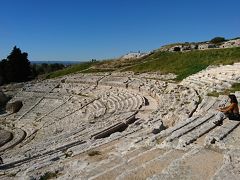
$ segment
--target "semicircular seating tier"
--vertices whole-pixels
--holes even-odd
[[[123,73],[117,72],[112,73],[76,74],[55,79],[36,82],[27,82],[20,91],[16,92],[10,102],[23,101],[23,107],[16,113],[5,113],[0,115],[1,124],[0,129],[0,155],[3,162],[0,166],[0,178],[7,179],[14,176],[18,178],[33,178],[40,179],[52,175],[60,179],[177,179],[192,179],[197,176],[201,179],[223,179],[227,176],[235,178],[239,177],[236,170],[239,168],[238,159],[240,155],[238,151],[240,142],[239,136],[240,132],[239,121],[224,120],[221,126],[214,124],[217,113],[216,108],[228,104],[228,98],[224,95],[217,97],[206,96],[205,90],[211,91],[211,84],[215,76],[219,78],[214,83],[224,84],[224,88],[231,87],[227,84],[239,82],[239,75],[236,71],[238,64],[231,66],[213,67],[192,76],[179,83],[169,81],[173,75],[166,76],[155,74],[143,74],[137,75],[127,72]],[[222,77],[216,75],[217,71],[222,71]],[[193,79],[200,76],[203,81]],[[240,93],[236,91],[237,98],[240,99]],[[219,90],[218,86],[214,86],[213,90]],[[225,81],[229,78],[231,82]],[[211,164],[211,169],[207,164]],[[231,74],[235,71],[235,75]]]
[[[212,66],[200,72],[190,76],[183,80],[181,84],[185,86],[191,87],[195,89],[201,94],[205,94],[210,93],[215,91],[219,92],[230,88],[232,84],[240,82],[240,75],[239,71],[240,67],[240,63],[236,63],[232,65],[230,65]]]

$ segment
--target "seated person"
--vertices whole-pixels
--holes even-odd
[[[223,108],[221,108],[217,109],[221,112],[223,112],[226,117],[227,117],[231,120],[240,120],[239,110],[238,106],[238,102],[236,96],[233,94],[230,94],[229,96],[231,105],[230,103],[230,105]]]

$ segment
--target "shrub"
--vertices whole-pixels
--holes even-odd
[[[49,180],[47,179],[57,178],[57,176],[58,172],[47,172],[39,178],[41,179],[39,180]]]
[[[216,37],[210,40],[210,42],[214,44],[218,44],[223,42],[227,40],[223,37]]]
[[[24,52],[22,53],[20,49],[15,46],[14,46],[13,50],[7,58],[0,61],[0,68],[1,84],[3,83],[16,82],[20,82],[28,80],[31,74],[31,70],[30,63],[28,59],[28,53]]]
[[[179,47],[174,47],[174,50],[173,51],[177,52],[181,51],[181,48]]]
[[[101,155],[101,152],[100,151],[92,150],[94,151],[89,151],[88,154],[90,156]]]

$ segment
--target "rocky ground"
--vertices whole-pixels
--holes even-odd
[[[212,67],[191,76],[179,83],[172,81],[173,75],[162,75],[157,73],[136,75],[130,72],[122,73],[115,72],[111,73],[77,74],[56,79],[6,86],[2,88],[4,94],[13,96],[9,103],[21,101],[23,106],[18,112],[6,111],[0,111],[0,155],[3,162],[0,166],[0,179],[46,179],[50,178],[67,179],[239,179],[240,135],[239,122],[225,119],[222,125],[218,126],[213,123],[217,114],[216,108],[228,103],[227,96],[212,97],[207,96],[207,92],[218,91],[231,87],[231,84],[240,82],[239,64],[224,66]],[[236,92],[238,99],[240,101],[240,92]]]

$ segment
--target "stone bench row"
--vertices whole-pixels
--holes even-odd
[[[105,97],[101,100],[106,103],[107,108],[112,112],[118,111],[133,110],[139,109],[141,106],[142,105],[144,104],[143,99],[142,97],[136,94],[130,94],[126,92],[127,93],[123,92],[125,93],[119,93],[115,94],[113,92],[109,97]]]
[[[78,133],[83,131],[85,129],[83,128],[78,128],[76,129],[72,129],[71,131],[67,131],[63,133],[55,135],[49,136],[43,139],[39,139],[37,134],[37,136],[35,138],[37,141],[32,142],[28,144],[23,142],[18,148],[17,153],[19,157],[19,159],[21,159],[25,156],[33,156],[37,153],[41,154],[45,152],[46,152],[46,150],[54,149],[59,146],[63,146],[64,144],[68,144],[73,141],[76,140],[80,139],[84,140],[82,138],[78,136],[78,138],[74,138]],[[13,156],[14,156],[14,155],[13,152],[8,156]],[[10,158],[12,162],[15,158],[13,159],[10,157]],[[40,134],[43,133],[45,132],[40,132]],[[16,154],[15,157],[17,157],[17,155]]]
[[[26,136],[26,133],[22,130],[18,128],[10,129],[12,128],[7,128],[8,131],[12,133],[13,137],[12,140],[0,147],[0,152],[4,151],[15,146],[21,142],[22,141],[23,141]],[[4,128],[6,128],[5,126]]]
[[[197,127],[202,125],[204,123],[210,120],[214,115],[215,114],[210,114],[203,117],[200,117],[196,120],[192,121],[186,125],[179,129],[173,132],[170,136],[165,139],[165,141],[170,142],[175,139],[180,137],[185,134],[191,131]]]
[[[58,86],[59,82],[53,81],[50,83],[45,82],[43,83],[27,84],[23,87],[24,92],[25,91],[34,92],[42,92],[47,93],[51,92],[54,88]]]
[[[187,84],[192,86],[196,88],[197,89],[201,89],[201,88],[205,89],[203,88],[207,89],[209,88],[219,90],[223,90],[231,87],[231,84],[227,82],[224,82],[222,81],[218,83],[214,80],[211,82],[205,82],[201,79],[196,80],[190,79],[186,80],[185,80],[183,84]]]
[[[221,167],[219,171],[218,170],[212,179],[216,180],[229,179],[239,179],[239,172],[240,166],[239,162],[240,156],[239,149],[232,149],[234,150],[229,150],[224,156],[224,160]]]
[[[240,122],[238,121],[230,121],[227,119],[225,120],[229,122],[227,122],[225,123],[217,129],[212,132],[206,136],[204,144],[206,146],[210,146],[211,144],[215,144],[215,142],[220,142],[227,136],[236,128],[240,125]],[[222,148],[226,148],[224,147],[219,147]]]
[[[111,168],[105,169],[101,172],[93,176],[89,177],[89,180],[98,179],[103,179],[116,178],[124,172],[124,171],[133,169],[138,166],[142,165],[142,164],[155,158],[160,156],[160,155],[164,154],[164,150],[158,149],[159,148],[155,148],[148,150],[141,152],[141,151],[132,157],[129,157],[125,162],[117,163],[119,164],[114,164]]]
[[[180,148],[184,148],[188,145],[195,141],[196,140],[200,137],[207,133],[216,127],[215,123],[214,125],[215,120],[214,115],[209,121],[201,125],[201,126],[194,129],[188,133],[184,135],[179,138],[178,146],[176,147]]]
[[[56,118],[61,119],[68,116],[73,113],[81,109],[89,104],[91,104],[96,99],[86,98],[71,98],[63,105],[56,109],[50,113],[49,112],[48,117]]]
[[[101,79],[105,77],[104,75],[93,75],[85,74],[87,75],[82,75],[82,76],[77,78],[76,76],[76,78],[72,77],[67,78],[65,81],[67,83],[74,83],[89,84],[97,84]]]
[[[34,154],[33,156],[24,158],[25,159],[20,159],[7,163],[0,165],[0,169],[6,170],[9,169],[19,166],[21,166],[27,163],[32,163],[30,162],[37,163],[33,161],[48,157],[47,158],[49,159],[50,156],[60,152],[62,152],[68,149],[69,148],[80,145],[81,144],[85,143],[85,141],[79,140],[77,141],[71,142],[67,144],[63,145],[52,150],[48,150],[44,152]]]
[[[128,179],[146,179],[160,172],[164,169],[168,167],[170,163],[176,159],[181,158],[184,153],[184,152],[174,150],[170,150],[166,152],[161,154],[161,155],[154,157],[154,158],[140,164],[133,168],[129,168],[124,171],[118,176],[117,175],[117,179],[121,180]]]

